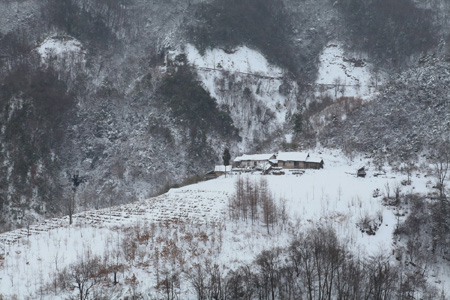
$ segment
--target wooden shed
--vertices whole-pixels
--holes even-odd
[[[357,177],[360,177],[364,178],[366,176],[366,172],[365,167],[361,167],[363,168],[358,169],[357,173]]]

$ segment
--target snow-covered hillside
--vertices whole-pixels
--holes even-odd
[[[377,99],[386,81],[387,75],[370,63],[364,54],[360,52],[354,53],[344,51],[343,45],[338,42],[330,42],[323,49],[319,56],[319,67],[316,80],[313,85],[313,96],[309,97],[306,102],[306,113],[309,124],[313,130],[319,137],[323,135],[323,131],[326,126],[336,127],[336,122],[344,122],[350,114],[351,115],[363,105],[369,103],[373,100]]]
[[[78,293],[76,286],[68,289],[61,289],[63,282],[60,274],[74,263],[93,257],[99,257],[99,261],[110,267],[120,265],[117,285],[107,284],[112,279],[112,271],[106,270],[105,280],[93,291],[99,296],[120,299],[127,295],[140,294],[146,297],[162,297],[163,293],[159,284],[162,278],[174,270],[181,270],[186,274],[195,269],[197,263],[213,262],[228,272],[252,261],[261,251],[288,245],[290,237],[313,227],[328,225],[335,229],[338,236],[360,258],[382,253],[391,254],[395,248],[392,233],[407,211],[383,205],[382,196],[392,192],[406,176],[386,169],[387,173],[376,171],[369,160],[361,158],[350,161],[343,159],[338,154],[320,153],[326,167],[321,170],[307,170],[303,175],[265,176],[254,174],[240,175],[254,184],[265,178],[277,204],[286,210],[288,217],[268,233],[262,220],[256,222],[231,220],[229,214],[229,202],[235,192],[237,174],[171,190],[160,196],[143,201],[103,210],[81,213],[74,216],[74,226],[68,226],[68,218],[50,220],[44,224],[0,235],[3,249],[0,271],[0,292],[8,298],[16,296],[20,299],[61,299]],[[429,193],[428,178],[418,173],[408,187],[401,186],[401,193]],[[432,282],[441,290],[448,288],[448,280],[443,273],[450,271],[443,267],[439,270],[430,265],[427,275],[439,276]],[[188,278],[184,278],[177,289],[180,299],[196,299],[194,290]],[[356,178],[356,169],[365,165],[368,171],[366,178]],[[363,232],[365,221],[375,226],[375,235],[370,235]]]
[[[356,57],[353,57],[349,54],[344,53],[343,46],[339,43],[330,43],[323,49],[319,59],[320,61],[318,75],[316,82],[318,88],[324,90],[327,95],[333,98],[342,97],[360,97],[365,100],[369,100],[375,96],[380,85],[382,85],[384,80],[384,75],[378,70],[376,70],[372,64],[368,63],[366,58],[360,54]],[[320,96],[320,91],[316,93]]]
[[[194,46],[187,44],[184,49],[188,61],[197,71],[205,89],[217,100],[219,105],[228,109],[243,138],[240,148],[241,152],[253,146],[256,141],[261,141],[268,138],[278,130],[282,129],[291,114],[296,112],[297,106],[296,96],[297,92],[297,84],[287,78],[287,72],[281,68],[269,63],[265,57],[258,51],[244,46],[238,47],[230,52],[222,49],[208,49],[202,56]]]
[[[299,91],[297,83],[289,78],[287,71],[268,62],[264,56],[256,50],[243,46],[230,50],[215,48],[206,50],[202,55],[192,44],[187,44],[182,48],[171,53],[172,60],[177,54],[185,53],[188,62],[195,68],[204,87],[217,101],[224,108],[229,111],[244,140],[240,145],[240,151],[251,148],[255,141],[273,140],[279,138],[276,132],[289,133],[289,124],[291,116],[297,112],[303,100],[298,99]],[[344,99],[347,103],[331,103],[323,113],[311,116],[310,122],[317,131],[330,122],[328,115],[336,115],[338,110],[341,119],[345,120],[347,114],[360,105],[360,101],[369,101],[377,95],[383,83],[385,75],[374,67],[362,54],[347,54],[340,43],[330,42],[322,51],[319,58],[319,68],[317,78],[313,85],[314,96],[307,98],[306,103],[317,102],[321,103],[325,97],[335,100]]]

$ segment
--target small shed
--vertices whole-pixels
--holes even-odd
[[[365,167],[361,167],[363,168],[358,169],[357,173],[357,177],[360,177],[364,178],[366,176],[366,172]]]

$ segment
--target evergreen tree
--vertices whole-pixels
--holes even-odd
[[[228,148],[226,148],[223,153],[223,157],[222,155],[223,161],[225,166],[227,166],[231,163],[229,163],[231,158],[231,156]]]
[[[224,165],[225,167],[225,175],[226,177],[227,167],[230,163],[231,156],[228,148],[225,148],[224,152],[223,153],[223,157],[222,155]]]

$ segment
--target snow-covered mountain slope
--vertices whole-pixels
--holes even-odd
[[[423,152],[427,153],[434,150],[437,145],[450,139],[450,101],[448,96],[449,90],[449,63],[430,57],[425,57],[422,65],[399,74],[390,80],[389,84],[384,88],[377,99],[362,105],[357,111],[347,114],[348,119],[344,122],[328,124],[320,137],[321,141],[325,144],[336,144],[345,137],[344,142],[340,145],[346,145],[350,151],[365,151],[379,154],[380,159],[385,159],[393,163],[400,163],[399,156],[403,156],[402,160],[414,160]]]
[[[298,88],[295,82],[288,78],[288,72],[277,66],[270,64],[264,56],[256,50],[243,46],[230,50],[216,49],[207,49],[202,56],[192,44],[188,44],[183,48],[188,61],[196,70],[206,90],[216,99],[220,105],[230,112],[231,117],[238,128],[243,139],[240,145],[240,151],[251,148],[262,142],[277,138],[277,134],[284,129],[284,124],[289,121],[290,116],[297,111],[297,98]],[[282,85],[287,86],[284,90]]]
[[[335,229],[338,237],[359,257],[396,252],[395,240],[392,234],[398,223],[403,221],[408,210],[383,205],[382,197],[392,192],[406,176],[389,170],[386,174],[375,171],[368,160],[361,158],[350,161],[342,158],[339,154],[326,152],[319,155],[325,160],[325,168],[321,170],[307,170],[303,175],[265,176],[254,174],[243,175],[243,179],[255,184],[265,178],[278,206],[287,212],[287,220],[281,221],[267,233],[263,218],[255,222],[230,219],[229,204],[234,194],[238,175],[232,175],[172,190],[161,196],[130,204],[102,210],[74,214],[74,225],[68,227],[68,218],[54,219],[29,228],[1,234],[2,250],[0,269],[0,288],[2,296],[35,299],[57,299],[77,295],[78,291],[70,280],[66,283],[60,275],[65,269],[78,262],[95,257],[106,266],[118,266],[117,277],[119,284],[111,285],[112,271],[105,266],[105,277],[94,287],[93,294],[111,299],[120,299],[126,296],[142,294],[146,297],[162,297],[164,290],[157,285],[165,275],[177,270],[181,279],[176,290],[181,299],[196,299],[195,290],[186,276],[196,268],[196,263],[214,262],[226,273],[252,261],[260,251],[287,245],[291,236],[317,226],[330,226]],[[401,193],[427,193],[431,191],[428,185],[429,179],[419,173],[412,180],[411,186],[401,188]],[[439,270],[430,265],[426,272],[438,277],[433,280],[439,289],[445,289],[449,280],[444,274],[448,271],[444,265]],[[374,225],[375,231],[372,236],[362,232],[364,220]],[[356,170],[364,164],[368,170],[366,178],[356,178]]]
[[[373,65],[367,62],[367,58],[359,56],[355,57],[350,54],[345,54],[341,44],[337,42],[330,42],[323,50],[320,56],[319,69],[316,84],[319,90],[316,96],[323,96],[324,93],[332,98],[343,97],[357,97],[366,100],[374,99],[373,98],[379,90],[379,86],[383,84],[385,75],[376,73],[380,70],[375,70]]]

